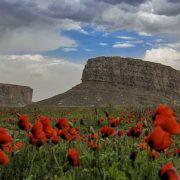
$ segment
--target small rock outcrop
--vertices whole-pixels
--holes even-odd
[[[96,57],[98,58],[89,59],[86,64],[82,75],[82,83],[74,87],[68,91],[64,93],[42,101],[34,104],[38,105],[42,105],[49,106],[47,105],[62,106],[103,106],[107,104],[130,106],[129,105],[135,106],[142,105],[155,105],[161,103],[165,103],[175,105],[180,105],[180,71],[174,69],[170,67],[161,64],[144,61],[139,59],[135,59],[118,57]]]
[[[23,86],[8,84],[4,84],[0,83],[0,107],[22,107],[32,103],[32,99],[33,89],[29,88],[31,87]]]

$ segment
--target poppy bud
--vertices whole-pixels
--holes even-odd
[[[4,166],[8,165],[10,161],[8,156],[1,150],[0,151],[0,165],[4,165]]]
[[[138,153],[135,151],[131,152],[131,153],[129,157],[133,162],[134,162],[136,158]]]
[[[69,149],[67,154],[67,158],[70,164],[75,167],[80,165],[79,155],[78,151],[74,148],[75,149]]]

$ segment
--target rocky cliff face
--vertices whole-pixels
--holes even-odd
[[[70,90],[64,93],[38,103],[36,104],[43,105],[47,105],[51,104],[57,106],[99,106],[104,105],[110,103],[116,105],[154,105],[160,103],[166,103],[171,104],[180,105],[180,72],[170,67],[155,63],[143,61],[141,60],[128,58],[116,57],[99,57],[88,60],[88,61],[83,72],[82,79],[82,83],[74,87]]]
[[[83,72],[82,82],[92,81],[96,81],[105,82],[111,83],[119,88],[125,87],[142,89],[148,91],[154,92],[158,92],[164,95],[180,96],[180,72],[173,69],[173,68],[159,64],[140,60],[131,59],[116,57],[101,57],[93,59],[88,61]]]
[[[33,91],[30,87],[24,86],[15,85],[7,84],[1,84],[0,82],[0,107],[22,107],[31,103],[32,103],[32,97]]]

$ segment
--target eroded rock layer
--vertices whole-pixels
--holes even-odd
[[[118,57],[96,57],[98,58],[89,59],[84,69],[82,77],[82,83],[74,87],[68,91],[64,93],[42,101],[35,104],[39,105],[43,105],[66,106],[103,106],[107,104],[122,105],[128,106],[129,105],[135,106],[140,105],[155,105],[161,103],[166,103],[176,105],[180,105],[180,72],[168,66],[161,65],[161,64],[144,61],[137,59],[126,58]]]
[[[15,85],[9,84],[4,84],[0,83],[0,107],[22,107],[24,106],[32,103],[32,97],[33,91],[30,87],[24,86]]]

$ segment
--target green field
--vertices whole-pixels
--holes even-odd
[[[179,154],[174,154],[170,155],[174,148],[180,148],[180,143],[178,134],[173,136],[173,143],[170,148],[164,152],[159,152],[157,157],[154,156],[152,152],[139,148],[139,143],[144,142],[144,137],[150,133],[153,127],[153,120],[152,120],[154,109],[151,109],[152,113],[148,114],[149,108],[134,109],[130,108],[117,108],[110,106],[109,107],[99,108],[38,108],[31,108],[5,109],[1,110],[0,119],[0,126],[6,128],[13,138],[15,143],[20,141],[26,144],[24,148],[8,154],[10,160],[10,164],[6,166],[0,166],[0,179],[5,179],[9,180],[16,179],[25,179],[29,180],[34,179],[45,179],[49,180],[53,179],[68,180],[74,179],[81,180],[97,179],[120,180],[132,179],[133,180],[154,180],[159,179],[158,172],[163,165],[168,162],[173,162],[174,166],[180,172]],[[52,142],[48,142],[40,147],[29,144],[29,140],[26,132],[19,129],[17,125],[18,115],[25,114],[29,116],[30,121],[34,123],[40,113],[51,118],[51,125],[55,128],[55,118],[66,117],[71,127],[78,127],[79,131],[79,136],[87,137],[90,134],[98,133],[98,137],[97,141],[98,147],[96,148],[89,147],[87,143],[81,140],[73,141],[67,141],[62,138],[61,137],[58,144],[53,144]],[[118,117],[121,121],[116,128],[114,126],[115,134],[113,137],[101,137],[100,128],[105,125],[109,125],[109,121],[107,119],[111,117]],[[79,153],[80,165],[77,167],[72,167],[67,158],[67,150],[70,148],[76,148]],[[130,137],[125,133],[132,127],[134,126],[139,122],[143,124],[142,132],[140,137]],[[124,133],[120,138],[117,134],[118,130],[122,130]],[[179,119],[180,109],[176,108],[175,110]],[[105,120],[98,124],[99,118],[104,118]]]

